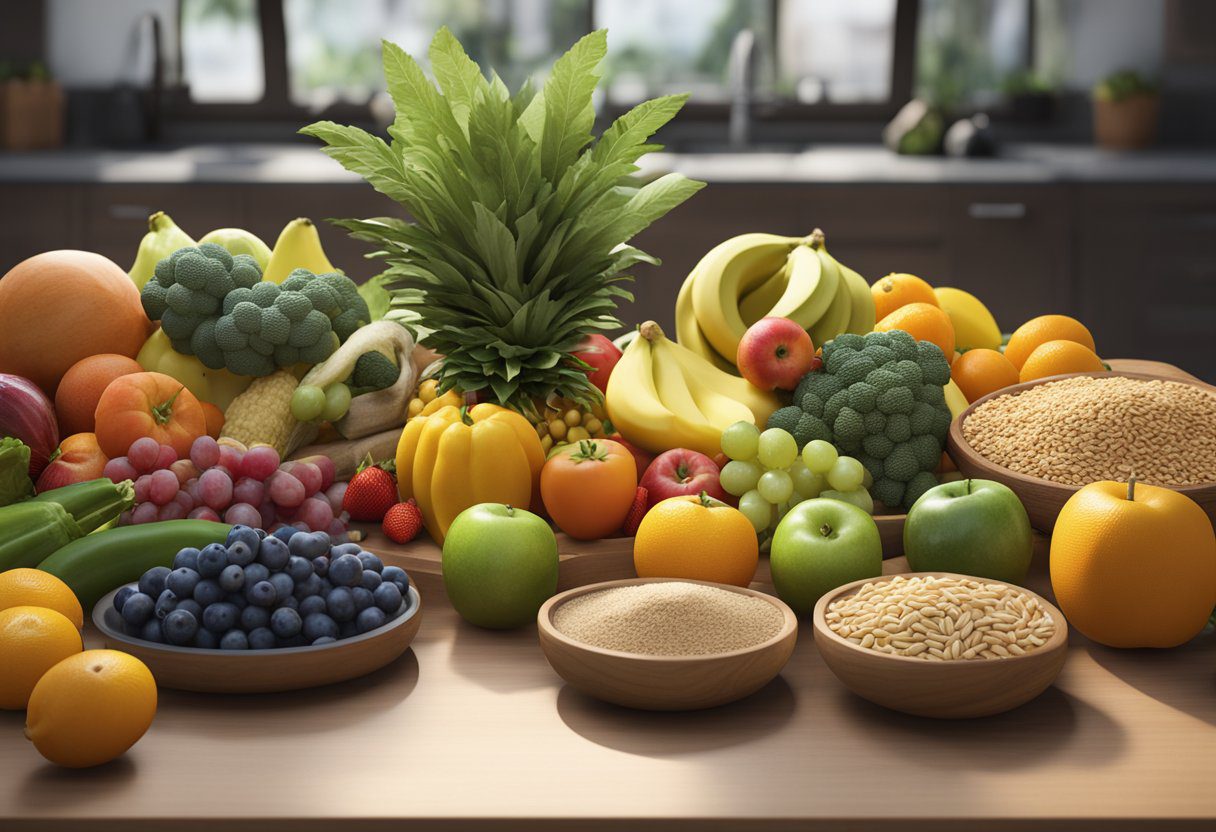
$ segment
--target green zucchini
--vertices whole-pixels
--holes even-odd
[[[61,548],[84,535],[76,522],[63,506],[53,502],[26,501],[0,507],[0,571],[23,567],[34,567]]]
[[[88,534],[110,522],[134,504],[134,487],[130,479],[116,483],[104,477],[43,492],[31,499],[36,502],[49,502],[58,503],[75,519],[83,534]]]
[[[71,542],[38,564],[39,568],[62,579],[75,593],[86,611],[90,610],[102,596],[121,585],[138,580],[145,571],[156,566],[170,567],[179,549],[190,547],[201,548],[211,543],[223,543],[231,529],[230,525],[203,520],[170,520],[137,525],[123,526],[91,534]]]

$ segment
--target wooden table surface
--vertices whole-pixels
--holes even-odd
[[[806,625],[784,674],[757,695],[721,709],[689,714],[642,714],[602,704],[565,687],[540,654],[534,627],[502,634],[465,625],[448,605],[438,576],[418,575],[426,614],[413,649],[387,668],[361,680],[311,691],[261,696],[218,696],[162,691],[157,718],[148,734],[124,758],[94,770],[68,771],[48,765],[21,736],[23,713],[0,711],[0,830],[203,830],[556,829],[923,830],[1212,830],[1216,818],[1216,635],[1170,651],[1121,651],[1103,648],[1073,633],[1067,663],[1055,686],[1031,703],[1004,715],[975,721],[939,722],[891,713],[857,698],[842,687],[821,661]],[[1041,551],[1028,586],[1046,593],[1045,556]],[[888,573],[907,568],[898,558],[886,563]]]

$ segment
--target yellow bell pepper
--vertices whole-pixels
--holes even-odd
[[[396,453],[398,488],[401,500],[415,499],[422,514],[425,527],[435,541],[441,545],[453,520],[464,509],[483,502],[494,502],[527,507],[539,496],[539,474],[546,458],[535,430],[521,414],[486,402],[470,408],[446,406],[429,415],[412,418],[403,429]]]
[[[182,383],[201,401],[210,402],[225,411],[232,400],[246,390],[253,381],[252,377],[238,376],[225,369],[213,370],[207,367],[197,357],[181,354],[174,350],[169,339],[159,327],[145,342],[136,359],[145,370],[163,373]]]

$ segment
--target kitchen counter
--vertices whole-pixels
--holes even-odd
[[[1005,183],[1026,184],[1071,182],[1216,183],[1216,151],[1171,149],[1125,154],[1113,153],[1082,145],[1013,145],[996,159],[948,159],[941,157],[900,157],[877,145],[818,145],[801,152],[697,153],[655,153],[641,160],[645,176],[675,171],[713,183],[787,183],[964,184]],[[362,180],[342,169],[310,142],[295,144],[255,144],[203,145],[163,150],[71,150],[0,154],[0,183],[101,184],[361,184]]]

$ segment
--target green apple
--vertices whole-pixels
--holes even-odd
[[[941,484],[925,492],[908,511],[903,533],[904,552],[913,571],[937,571],[952,572],[1017,584],[1024,579],[1033,556],[1033,536],[1026,510],[1015,493],[1003,484],[989,480],[968,479]]]
[[[818,599],[828,591],[852,581],[880,576],[882,572],[882,545],[877,525],[870,515],[855,505],[835,499],[813,498],[796,504],[778,524],[771,543],[770,565],[773,582],[778,596],[800,615],[811,613]]]
[[[542,604],[556,592],[558,579],[558,550],[555,536],[547,521],[528,511],[497,503],[482,503],[470,507],[459,514],[451,524],[442,549],[442,571],[446,592],[453,606],[464,619],[477,626],[494,629],[506,629],[519,627],[534,621]]]

